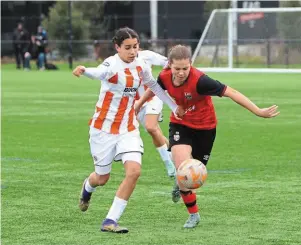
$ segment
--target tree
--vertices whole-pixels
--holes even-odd
[[[68,20],[68,1],[58,1],[54,6],[49,8],[49,14],[48,18],[44,19],[42,24],[46,29],[48,33],[48,37],[51,42],[53,40],[56,46],[62,55],[66,55],[68,52],[68,42],[69,36],[68,31],[69,27]],[[73,40],[87,40],[89,36],[89,32],[87,27],[89,26],[89,21],[85,20],[81,11],[73,7],[72,10],[72,28]],[[86,47],[83,43],[79,43],[73,42],[73,50],[77,52],[73,53],[74,57],[80,56],[86,52]]]
[[[105,1],[77,1],[73,4],[74,8],[79,10],[82,12],[83,18],[89,22],[88,31],[89,29],[89,38],[93,40],[96,40],[105,35],[107,29],[104,20],[103,16],[104,12],[104,7]]]

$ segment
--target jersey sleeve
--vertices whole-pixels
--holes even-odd
[[[147,67],[145,67],[145,68],[143,71],[143,78],[142,80],[144,85],[145,85],[161,100],[168,105],[171,110],[175,113],[177,109],[178,106],[177,105],[165,92],[157,82],[154,78],[151,72],[151,69]]]
[[[168,61],[167,57],[164,56],[155,52],[148,50],[144,50],[146,51],[141,51],[143,52],[143,56],[147,57],[148,61],[151,65],[162,66],[162,67],[166,67],[168,63]]]
[[[157,79],[157,82],[163,90],[166,90],[165,86],[161,78],[160,79],[160,74]]]
[[[86,68],[84,74],[82,74],[92,79],[94,79],[105,80],[107,77],[109,73],[111,65],[108,59],[105,60],[105,61],[96,68]]]
[[[197,83],[196,89],[198,93],[198,94],[203,95],[218,96],[222,97],[227,87],[226,85],[218,81],[213,79],[206,75],[204,75],[200,77]]]

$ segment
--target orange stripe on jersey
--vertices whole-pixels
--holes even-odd
[[[125,68],[126,82],[126,87],[133,87],[134,81],[134,77],[133,77],[131,72],[130,72],[129,68]]]
[[[134,106],[135,101],[134,99],[132,106],[131,110],[130,110],[129,114],[128,127],[127,125],[128,132],[133,131],[135,129],[136,129],[133,123],[134,119],[134,113],[135,115]]]
[[[107,80],[111,83],[116,84],[118,83],[118,73],[117,73],[109,79]]]
[[[124,115],[127,108],[128,100],[129,102],[129,97],[123,97],[120,102],[118,110],[116,115],[115,116],[113,124],[112,123],[110,132],[113,134],[117,134],[119,133],[119,129]]]
[[[136,68],[139,78],[140,78],[139,85],[140,86],[142,81],[142,77],[141,72],[142,74],[142,68],[139,66],[136,67]]]
[[[94,127],[98,129],[101,129],[105,118],[109,110],[110,105],[114,94],[108,91],[105,95],[102,106],[100,113],[97,119],[95,120]],[[98,112],[98,107],[97,110]]]
[[[111,127],[111,131],[109,131],[113,134],[117,134],[119,133],[119,129],[123,118],[128,105],[129,97],[123,97],[120,102],[117,113],[115,116],[114,121]],[[124,87],[133,87],[134,83],[134,78],[129,68],[125,68],[124,73],[125,71],[126,82],[126,86]]]

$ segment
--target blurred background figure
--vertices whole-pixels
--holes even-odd
[[[13,37],[13,47],[15,55],[17,69],[20,69],[21,67],[21,62],[24,69],[25,68],[25,54],[28,50],[30,43],[29,35],[27,31],[23,26],[23,24],[19,22],[16,29],[14,30]]]
[[[47,34],[45,30],[44,30],[42,26],[38,26],[37,33],[34,37],[34,43],[37,53],[37,65],[38,69],[43,70],[45,69],[46,59],[46,49],[48,41]]]

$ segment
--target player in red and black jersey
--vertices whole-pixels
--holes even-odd
[[[171,113],[170,120],[169,138],[172,155],[176,168],[184,161],[190,158],[198,159],[206,165],[209,159],[215,138],[217,121],[211,96],[229,97],[235,102],[247,109],[259,117],[268,118],[274,117],[278,115],[277,109],[278,107],[274,105],[268,108],[260,108],[257,106],[244,95],[230,87],[218,81],[211,78],[197,69],[191,66],[191,52],[186,46],[178,45],[171,49],[169,56],[169,68],[164,70],[159,74],[158,81],[162,88],[168,92],[168,93],[182,109],[181,111],[180,120]],[[200,219],[196,202],[196,194],[190,191],[180,190],[181,195],[190,215],[184,226],[186,228],[193,228],[199,223]],[[138,111],[142,104],[150,98],[153,94],[149,89],[140,100],[136,102],[136,111]],[[177,193],[177,189],[175,189],[173,195],[173,201],[179,201]]]

